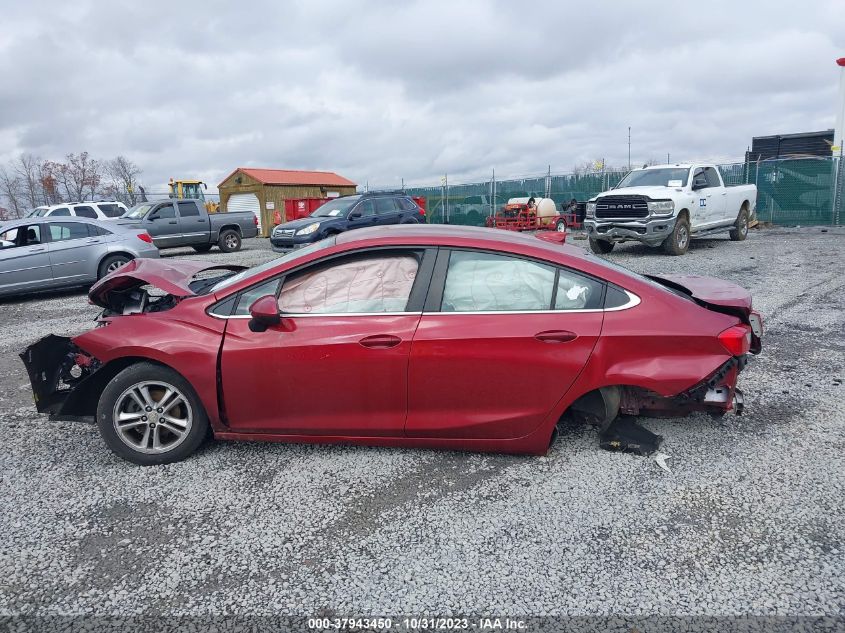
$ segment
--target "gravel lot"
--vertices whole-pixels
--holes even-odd
[[[636,244],[619,246],[609,258],[642,272],[694,272],[722,277],[750,288],[767,325],[763,352],[741,376],[747,414],[715,420],[703,415],[680,420],[643,419],[644,426],[664,436],[671,474],[645,458],[601,451],[592,428],[566,433],[543,458],[370,448],[213,443],[185,462],[145,470],[117,459],[106,449],[93,424],[48,421],[34,412],[27,377],[16,353],[46,333],[73,334],[88,328],[97,312],[82,291],[0,302],[0,505],[0,530],[5,538],[0,554],[0,614],[416,614],[841,615],[845,606],[845,529],[843,452],[845,353],[845,230],[815,228],[755,230],[743,244],[720,238],[694,242],[687,256],[672,258]],[[266,240],[249,240],[240,254],[169,252],[171,256],[258,264],[272,257]]]

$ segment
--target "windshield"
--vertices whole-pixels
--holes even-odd
[[[332,236],[305,247],[290,252],[280,257],[269,261],[263,264],[240,272],[227,277],[216,284],[207,291],[210,293],[216,293],[235,283],[245,279],[259,275],[275,267],[287,262],[294,261],[316,251],[324,249],[334,245],[336,241],[336,237]]]
[[[631,172],[618,184],[616,188],[631,187],[658,186],[669,187],[684,187],[687,183],[689,172],[689,168],[667,168],[659,169],[635,170]]]
[[[310,217],[335,217],[345,215],[349,210],[360,198],[360,196],[349,196],[328,201],[313,212]]]
[[[153,204],[146,203],[142,203],[133,207],[125,214],[121,217],[135,219],[143,219],[153,206]]]
[[[49,209],[42,207],[31,210],[25,217],[43,217]]]

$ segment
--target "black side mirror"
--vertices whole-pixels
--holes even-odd
[[[363,215],[361,211],[355,211],[351,212],[348,217],[349,220],[358,219],[362,217],[363,217]]]
[[[249,329],[254,332],[265,332],[269,326],[278,325],[281,321],[281,315],[274,295],[267,295],[255,300],[249,309],[251,317],[249,324]]]
[[[692,189],[695,190],[706,188],[708,185],[706,178],[702,177],[696,177],[693,182]]]

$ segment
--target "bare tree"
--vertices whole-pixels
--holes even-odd
[[[5,198],[10,207],[9,211],[13,217],[18,218],[22,216],[25,209],[25,204],[21,189],[21,179],[19,175],[13,171],[9,171],[6,167],[0,166],[0,196]]]
[[[85,200],[88,195],[93,198],[100,184],[102,171],[101,163],[90,157],[86,151],[79,154],[67,154],[65,163],[50,163],[49,168],[66,197],[68,202]]]
[[[59,191],[55,176],[52,170],[53,163],[46,161],[40,161],[38,168],[38,173],[44,204],[56,204],[62,202],[62,197]]]
[[[31,154],[26,153],[20,155],[17,160],[13,162],[13,167],[19,178],[22,191],[26,199],[26,203],[30,209],[47,202],[44,198],[40,178],[40,173],[43,162],[41,159]]]
[[[136,204],[138,185],[138,179],[142,172],[140,168],[132,161],[121,155],[105,163],[105,171],[111,181],[106,189],[112,192],[111,194],[132,206]]]

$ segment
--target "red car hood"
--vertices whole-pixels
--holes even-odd
[[[110,293],[123,291],[148,284],[176,297],[186,297],[194,294],[189,285],[199,273],[211,270],[241,271],[248,268],[240,265],[218,264],[188,260],[180,260],[170,261],[158,259],[134,259],[112,273],[104,277],[90,288],[89,297],[93,304],[108,308],[108,297]]]
[[[752,304],[752,298],[749,291],[735,284],[717,278],[694,275],[646,275],[664,285],[675,288],[689,295],[700,302],[709,305],[737,309],[747,315],[751,312]]]

